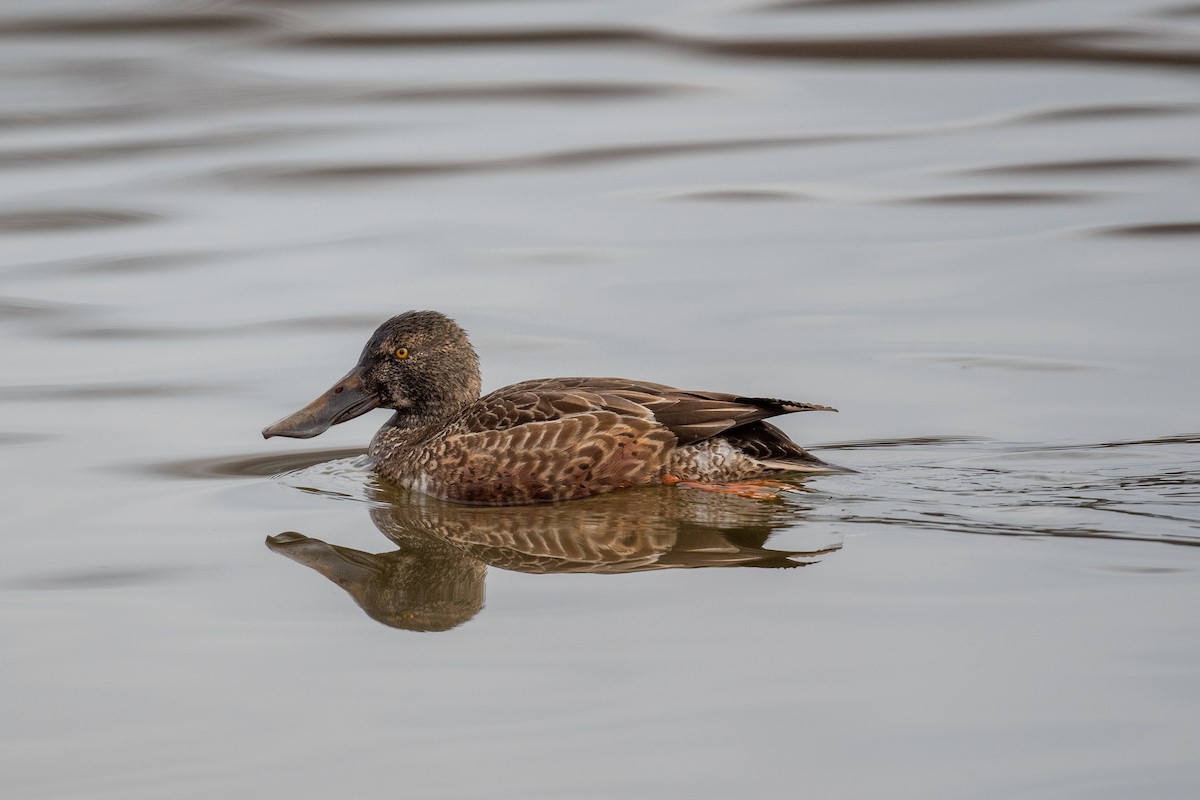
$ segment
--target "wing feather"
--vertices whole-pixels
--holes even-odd
[[[610,411],[623,418],[654,421],[674,434],[679,445],[695,443],[778,415],[809,410],[836,410],[829,407],[774,398],[748,397],[725,393],[686,391],[660,384],[617,378],[590,378],[577,377],[525,381],[493,392],[470,407],[460,421],[464,433],[504,430],[518,426]]]

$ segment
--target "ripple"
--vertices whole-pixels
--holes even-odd
[[[968,436],[921,436],[919,437],[910,437],[858,440],[814,446],[814,449],[830,449],[841,450],[936,446],[955,445],[967,443],[989,441],[985,438]]]
[[[341,164],[282,165],[234,169],[218,173],[219,177],[272,181],[306,181],[388,179],[508,170],[571,167],[693,154],[748,151],[773,148],[823,145],[891,138],[908,134],[852,133],[829,133],[788,136],[628,144],[538,153],[507,158]]]
[[[695,91],[696,87],[677,84],[653,83],[580,82],[481,84],[405,88],[369,91],[358,94],[355,99],[370,101],[444,102],[529,100],[557,102],[630,99],[656,97]]]
[[[781,189],[729,188],[683,192],[667,195],[663,198],[671,201],[728,202],[790,202],[807,198],[800,193]]]
[[[10,432],[0,431],[0,446],[19,446],[31,444],[38,444],[53,440],[55,437],[48,434],[24,432]]]
[[[7,19],[0,28],[0,35],[8,36],[41,35],[80,35],[89,36],[110,34],[201,33],[225,33],[238,30],[249,30],[262,27],[264,20],[260,15],[211,12],[206,13],[192,12],[171,14],[109,14],[17,19]]]
[[[373,469],[373,462],[361,451],[354,451],[353,455],[326,459],[275,475],[277,481],[294,489],[339,500],[349,500],[376,505],[386,505],[386,501],[381,501],[379,495],[379,484]]]
[[[1015,164],[964,170],[959,174],[994,175],[1032,175],[1069,173],[1096,173],[1187,169],[1193,168],[1200,164],[1200,159],[1188,158],[1113,158],[1103,159]]]
[[[525,264],[552,265],[585,265],[618,260],[621,256],[613,251],[598,248],[584,247],[567,248],[563,247],[522,247],[498,249],[490,251],[491,255],[506,262]],[[545,341],[564,342],[576,342],[560,337],[537,337]]]
[[[1089,29],[1048,32],[988,32],[953,34],[775,39],[726,39],[694,37],[636,28],[562,27],[533,28],[361,31],[302,33],[283,38],[287,45],[311,48],[445,48],[639,44],[712,56],[765,59],[869,61],[1072,62],[1147,65],[1190,68],[1200,67],[1200,52],[1152,47],[1140,50],[1135,45],[1153,43],[1157,38],[1147,32],[1132,33],[1119,29]]]
[[[1066,445],[1044,446],[1039,447],[1036,451],[1051,451],[1090,449],[1104,449],[1111,448],[1187,444],[1200,444],[1200,433],[1185,433],[1169,436],[1143,439],[1123,440],[1077,445]]]
[[[341,314],[309,316],[257,322],[207,326],[141,326],[117,325],[61,328],[49,335],[59,338],[78,340],[157,340],[198,339],[237,336],[260,331],[278,330],[303,332],[370,329],[378,324],[378,315]]]
[[[914,354],[906,357],[930,362],[951,364],[967,368],[984,368],[1033,372],[1070,372],[1098,370],[1102,368],[1096,365],[1079,362],[1023,357],[962,354]]]
[[[796,11],[834,9],[873,9],[881,7],[890,8],[902,6],[947,5],[991,4],[995,0],[780,0],[782,1],[761,6],[764,11]]]
[[[87,384],[0,386],[0,401],[58,401],[144,399],[151,397],[190,397],[201,396],[219,391],[220,387],[208,385],[132,383],[107,383]]]
[[[1113,226],[1097,229],[1096,234],[1108,236],[1139,237],[1180,237],[1200,235],[1200,221],[1180,221],[1182,222],[1158,223],[1151,223]]]
[[[24,111],[7,111],[0,114],[0,129],[11,129],[29,127],[80,125],[89,125],[106,122],[128,121],[145,115],[146,110],[143,106],[131,104],[125,105],[113,102],[98,105],[50,110]]]
[[[834,524],[882,526],[995,536],[1075,538],[1200,546],[1200,515],[1195,514],[1200,494],[1200,472],[1196,468],[1200,434],[1191,433],[1145,439],[1062,445],[1034,445],[990,443],[986,446],[960,446],[951,438],[945,439],[936,459],[879,460],[871,465],[869,451],[857,457],[863,477],[850,476],[840,479],[850,490],[841,492],[828,510],[818,505],[811,519]],[[854,443],[850,446],[868,450],[870,443]],[[885,440],[880,447],[897,446]]]
[[[0,320],[10,321],[14,319],[42,319],[69,316],[77,311],[82,307],[60,303],[53,303],[37,300],[30,300],[22,298],[0,297]]]
[[[191,151],[227,149],[241,146],[268,143],[304,136],[318,135],[333,129],[310,126],[300,127],[254,128],[246,130],[203,134],[188,136],[125,140],[86,144],[75,142],[57,147],[16,149],[0,151],[0,166],[21,167],[42,163],[58,164],[71,161],[89,161],[164,153],[178,153]]]
[[[502,46],[550,44],[607,44],[651,41],[655,38],[652,34],[634,29],[596,27],[558,28],[450,30],[351,31],[336,33],[302,33],[286,39],[287,44],[315,48],[366,48],[370,47],[401,48],[493,46]]]
[[[1145,104],[1123,104],[1095,105],[1046,110],[1018,116],[1012,121],[1019,123],[1032,123],[1070,121],[1105,121],[1115,119],[1133,119],[1160,116],[1189,115],[1195,114],[1200,107],[1192,103],[1147,103]]]
[[[214,252],[193,251],[183,252],[131,255],[111,257],[91,257],[31,265],[23,270],[40,275],[55,274],[61,275],[84,274],[111,275],[134,275],[146,273],[157,273],[194,266],[198,264],[209,263],[222,254]]]
[[[1187,568],[1175,567],[1156,567],[1112,564],[1093,568],[1099,571],[1121,574],[1138,575],[1162,575],[1183,573],[1189,571]]]
[[[180,478],[226,478],[269,477],[304,469],[330,461],[359,457],[365,455],[365,448],[339,448],[260,455],[242,455],[163,462],[150,465],[143,471]]]
[[[251,330],[269,330],[276,329],[290,331],[308,332],[316,330],[326,331],[343,330],[371,330],[379,324],[379,316],[372,314],[330,314],[324,315],[301,316],[275,320],[270,320],[229,327],[238,331]]]
[[[1027,191],[1017,192],[991,191],[983,192],[950,193],[919,196],[889,200],[893,203],[942,205],[954,204],[981,205],[1008,205],[1091,202],[1104,195],[1098,193],[1055,191]]]
[[[73,340],[96,341],[107,340],[120,341],[182,339],[195,338],[198,334],[199,329],[192,329],[161,326],[131,326],[110,325],[106,326],[71,327],[58,329],[49,335],[55,338]]]
[[[692,37],[660,31],[600,26],[517,29],[350,31],[331,33],[300,33],[282,38],[290,46],[312,48],[381,48],[398,49],[637,44],[710,56],[762,59],[857,61],[979,62],[1072,62],[1190,68],[1200,67],[1200,51],[1166,49],[1148,32],[1106,28],[1045,32],[985,32],[950,34],[776,39],[727,39]]]
[[[15,589],[40,590],[86,590],[105,589],[148,584],[173,579],[192,570],[187,569],[163,567],[159,568],[129,569],[101,569],[19,579],[8,582],[9,587]]]
[[[1010,32],[851,38],[773,40],[670,40],[673,44],[707,54],[742,57],[803,60],[977,62],[1070,62],[1116,64],[1139,64],[1167,67],[1200,68],[1200,53],[1187,50],[1173,51],[1162,48],[1136,49],[1134,42],[1151,42],[1156,38],[1148,34],[1134,35],[1119,29],[1098,29],[1057,32]]]
[[[1200,17],[1200,4],[1184,4],[1169,7],[1159,10],[1158,14],[1165,17],[1174,18]]]
[[[145,212],[108,210],[104,209],[49,209],[38,211],[20,211],[0,212],[0,232],[32,232],[113,227],[144,223],[159,219],[158,215]]]

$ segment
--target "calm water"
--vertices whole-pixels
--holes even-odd
[[[1200,784],[1200,5],[1172,0],[669,2],[4,2],[0,2],[0,417],[6,556],[0,563],[0,795],[17,798],[617,797],[1192,798]],[[261,441],[259,431],[343,375],[378,322],[408,308],[439,308],[472,332],[488,387],[554,374],[619,375],[836,405],[842,413],[784,418],[783,427],[822,456],[860,472],[819,478],[777,503],[649,489],[552,508],[479,510],[387,493],[358,457],[384,412],[340,426],[314,442]]]

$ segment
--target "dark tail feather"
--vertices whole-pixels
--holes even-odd
[[[814,473],[853,473],[855,470],[828,463],[816,457],[795,443],[779,428],[764,421],[759,421],[730,430],[726,435],[732,444],[768,467],[784,471]]]

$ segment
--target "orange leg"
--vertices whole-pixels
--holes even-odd
[[[750,481],[723,483],[708,483],[693,481],[684,481],[673,475],[667,474],[662,479],[662,483],[717,493],[731,494],[750,499],[778,499],[782,491],[799,491],[797,486],[784,482],[766,479],[761,479]]]

